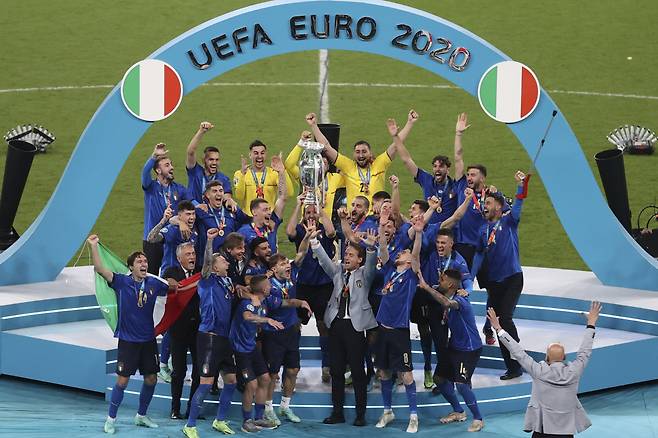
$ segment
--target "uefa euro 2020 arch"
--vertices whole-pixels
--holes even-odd
[[[304,0],[287,0],[258,4],[229,13],[203,23],[171,41],[148,57],[161,60],[172,66],[182,78],[184,95],[227,71],[264,58],[299,51],[323,49],[351,50],[381,55],[421,67],[449,81],[476,97],[479,79],[490,66],[510,58],[488,43],[465,29],[433,15],[410,7],[382,1]],[[51,198],[42,212],[16,243],[0,255],[0,285],[52,281],[66,265],[95,223],[122,167],[134,147],[153,123],[140,120],[129,113],[123,105],[118,84],[100,106],[85,129]],[[604,284],[609,285],[658,291],[658,263],[639,247],[623,228],[608,208],[574,134],[559,110],[536,166],[563,226],[581,257]],[[556,105],[542,88],[538,106],[530,116],[519,122],[508,125],[530,156],[534,156],[540,139]],[[435,41],[430,50],[426,50],[428,37]],[[103,166],[97,165],[102,155]]]

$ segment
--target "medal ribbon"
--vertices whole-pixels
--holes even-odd
[[[369,189],[369,185],[371,180],[371,168],[369,165],[367,169],[367,174],[364,176],[362,172],[360,167],[357,165],[357,171],[363,187],[365,191],[365,193],[368,193]]]
[[[225,207],[222,205],[220,212],[221,212],[220,219],[218,220],[216,212],[209,204],[209,208],[213,217],[214,218],[218,228],[221,230],[225,227]]]
[[[251,170],[252,177],[256,186],[256,196],[259,198],[264,198],[264,185],[267,173],[267,167],[265,167],[262,173],[261,179],[260,183],[259,183],[256,172],[255,172],[253,168],[249,169]]]
[[[480,201],[482,199],[484,199],[485,195],[485,190],[484,187],[481,191],[480,195],[480,199],[478,199],[478,197],[475,191],[474,190],[473,197],[473,202],[477,209],[481,212],[482,212],[483,208]]]
[[[283,299],[288,299],[289,295],[289,292],[288,292],[292,285],[290,281],[288,280],[283,284],[280,282],[273,275],[272,280],[276,287],[280,289],[282,291],[282,295]]]
[[[500,223],[500,218],[494,225],[492,230],[490,232],[489,224],[487,224],[487,247],[488,247],[493,243],[495,243],[495,237],[497,229]]]
[[[137,303],[138,307],[143,307],[147,300],[147,296],[144,292],[145,288],[145,280],[142,280],[141,284],[140,285],[139,292],[135,286],[135,288]]]
[[[267,239],[269,235],[269,233],[267,230],[267,226],[265,226],[266,230],[267,231],[262,231],[257,228],[253,222],[252,221],[251,225],[255,232],[258,237],[263,237]]]
[[[407,269],[403,270],[405,271],[400,272],[396,272],[385,286],[384,289],[385,290],[389,293],[393,287],[394,283],[404,274],[406,273]]]

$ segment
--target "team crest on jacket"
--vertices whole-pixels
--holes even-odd
[[[361,280],[359,279],[360,280],[356,280],[355,285],[359,288],[363,287],[363,284]]]

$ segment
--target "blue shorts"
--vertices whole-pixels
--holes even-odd
[[[120,376],[125,377],[129,377],[135,374],[138,369],[142,376],[156,374],[159,370],[159,364],[157,343],[155,339],[144,342],[132,342],[119,339],[118,345],[116,373]]]
[[[263,331],[263,341],[262,345],[264,357],[268,365],[269,373],[278,373],[282,366],[288,369],[295,369],[300,367],[300,355],[299,346],[301,333],[299,327],[297,325],[281,331]]]
[[[197,332],[197,363],[201,377],[215,377],[220,370],[227,374],[236,374],[236,364],[233,352],[227,337],[204,332]]]
[[[375,366],[379,369],[395,372],[408,372],[413,370],[411,347],[410,332],[408,328],[387,328],[380,325],[378,331],[376,342]]]

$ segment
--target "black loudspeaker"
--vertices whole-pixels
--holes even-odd
[[[595,158],[609,207],[622,225],[630,234],[631,231],[631,213],[629,205],[623,158],[623,151],[616,149],[608,149],[595,154]]]
[[[2,191],[0,197],[0,251],[4,251],[16,241],[20,237],[12,225],[14,221],[20,201],[34,157],[37,151],[37,146],[22,140],[10,140],[8,143],[8,150],[3,181]]]

